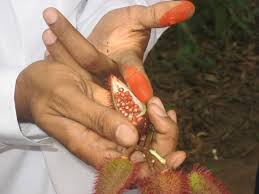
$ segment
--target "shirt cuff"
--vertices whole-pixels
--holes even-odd
[[[96,25],[101,19],[104,15],[111,11],[116,9],[133,5],[138,5],[149,6],[159,2],[161,2],[161,0],[126,0],[122,1],[114,0],[109,1],[105,0],[89,0],[84,8],[79,15],[77,22],[77,28],[81,34],[82,33],[85,37],[88,37]],[[162,34],[167,28],[155,28],[157,29],[152,29],[151,32],[150,39],[146,50],[144,56],[144,57],[143,61],[147,56],[149,52],[153,47],[156,43],[159,38]]]
[[[39,141],[38,139],[34,141],[23,134],[20,128],[17,118],[15,104],[14,95],[15,97],[15,92],[16,80],[20,72],[19,70],[2,70],[2,72],[0,72],[0,82],[2,86],[1,88],[0,105],[0,144],[11,145],[28,145],[37,146],[42,145],[38,143]],[[27,131],[28,126],[22,125],[24,126],[22,127],[26,129],[25,131]],[[41,140],[45,138],[41,136]]]

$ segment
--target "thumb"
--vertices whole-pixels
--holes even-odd
[[[145,8],[141,11],[141,14],[138,14],[137,19],[144,27],[148,29],[151,28],[156,28],[170,26],[175,24],[180,23],[188,19],[194,14],[195,8],[195,7],[192,2],[184,0],[185,1],[169,1],[161,2]]]
[[[143,67],[143,62],[140,57],[136,56],[138,55],[134,53],[128,53],[126,59],[124,59],[124,63],[125,65],[120,66],[120,70],[121,74],[133,93],[134,93],[137,98],[144,103],[147,103],[149,99],[153,96],[153,90],[150,82],[147,76]]]

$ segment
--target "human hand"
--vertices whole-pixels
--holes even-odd
[[[44,11],[44,17],[50,28],[78,63],[80,64],[90,72],[97,74],[104,71],[108,72],[119,71],[134,93],[141,101],[146,103],[153,95],[152,87],[146,74],[143,67],[143,56],[149,40],[151,29],[173,25],[186,20],[192,16],[194,12],[194,7],[192,3],[188,1],[164,1],[149,7],[139,6],[139,5],[122,8],[111,11],[102,18],[96,26],[88,38],[88,41],[74,29],[70,23],[54,8],[49,8]],[[86,62],[88,56],[87,51],[91,55],[97,56],[101,59],[99,64],[96,61]],[[106,54],[109,58],[105,58]]]
[[[152,148],[156,150],[160,155],[166,159],[168,168],[176,168],[184,161],[186,156],[184,152],[180,151],[176,151],[176,147],[178,139],[178,131],[176,117],[176,113],[171,110],[166,113],[165,109],[162,103],[158,97],[152,97],[147,104],[148,115],[150,119],[151,123],[152,123],[156,130],[152,144]],[[65,50],[63,46],[54,34],[49,30],[44,33],[43,37],[47,39],[48,38],[52,38],[53,41],[45,41],[47,48],[50,52],[52,60],[59,60],[64,63],[70,61],[70,64],[76,63],[72,58]],[[139,152],[134,152],[131,158],[134,161],[144,160],[144,161],[141,165],[141,170],[139,176],[139,178],[149,175],[152,171],[149,168],[148,164],[143,157],[142,158],[143,154]],[[122,155],[125,154],[126,149],[121,149],[121,155]],[[104,101],[100,102],[105,105]],[[119,157],[120,155],[116,155]]]
[[[87,163],[97,168],[101,166],[107,159],[118,157],[124,148],[136,144],[138,140],[138,133],[131,123],[119,113],[109,107],[108,92],[95,83],[91,75],[84,69],[79,66],[60,44],[55,44],[55,48],[50,46],[49,50],[54,57],[50,60],[40,61],[33,63],[22,71],[17,79],[15,94],[16,108],[19,121],[32,122],[36,124],[48,134],[64,145],[71,152]],[[65,60],[67,63],[58,62],[55,59],[55,54]],[[49,39],[43,35],[45,43],[50,43],[54,39]]]
[[[152,97],[149,101],[147,105],[148,114],[150,121],[154,127],[155,131],[151,145],[151,148],[155,150],[162,157],[166,160],[166,168],[171,168],[175,169],[179,167],[184,161],[186,157],[186,153],[183,151],[178,151],[176,147],[178,142],[178,130],[176,114],[174,110],[169,110],[167,113],[161,101],[158,97]],[[137,151],[137,152],[133,153],[131,157],[132,160],[137,162],[142,161],[140,170],[138,176],[138,180],[148,176],[153,172],[149,165],[141,153]]]

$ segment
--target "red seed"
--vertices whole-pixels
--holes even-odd
[[[134,104],[134,108],[138,108],[139,110],[139,106],[136,104]]]
[[[139,122],[143,120],[143,117],[138,117],[136,118],[137,122]]]
[[[134,108],[133,111],[134,113],[138,113],[139,111],[139,109],[138,108]]]

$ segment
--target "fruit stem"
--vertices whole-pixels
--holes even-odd
[[[150,127],[147,134],[145,141],[144,148],[148,150],[150,149],[152,142],[155,130],[153,125],[151,124],[150,123]]]

